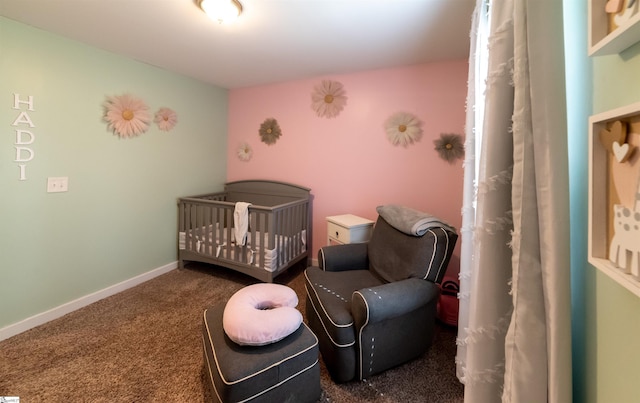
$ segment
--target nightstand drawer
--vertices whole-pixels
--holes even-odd
[[[365,242],[369,240],[372,232],[374,222],[370,220],[350,214],[344,214],[346,215],[333,216],[327,217],[327,244],[338,243],[338,244],[359,243]]]
[[[351,241],[350,239],[351,231],[347,228],[342,227],[332,222],[328,222],[328,235],[331,239],[336,241],[340,243],[350,243]]]

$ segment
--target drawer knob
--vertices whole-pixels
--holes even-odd
[[[339,237],[339,233],[340,232],[336,231],[336,237]]]

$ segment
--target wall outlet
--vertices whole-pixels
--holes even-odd
[[[68,177],[49,177],[47,183],[47,193],[60,192],[68,192]]]

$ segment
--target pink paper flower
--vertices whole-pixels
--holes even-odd
[[[347,102],[346,92],[340,82],[329,80],[322,80],[321,84],[315,86],[311,96],[312,100],[312,108],[319,117],[323,117],[332,118],[338,116],[345,106]]]
[[[147,132],[151,118],[147,105],[143,101],[128,94],[123,95],[107,97],[107,101],[104,103],[105,111],[104,119],[108,122],[108,128],[121,137],[131,137]]]
[[[175,112],[170,108],[162,107],[156,112],[154,120],[160,130],[165,131],[169,131],[176,125],[177,121],[177,116]]]

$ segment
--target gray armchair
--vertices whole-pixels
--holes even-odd
[[[440,290],[439,285],[444,275],[458,236],[453,228],[446,225],[430,227],[422,236],[409,235],[395,228],[380,216],[375,225],[370,241],[366,243],[327,246],[318,251],[319,267],[309,267],[305,272],[305,283],[307,295],[306,316],[310,327],[318,337],[320,351],[329,372],[336,383],[357,379],[363,379],[418,357],[423,354],[431,344],[435,322],[437,302]]]

